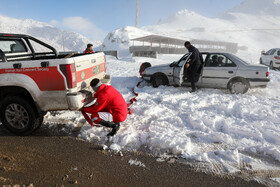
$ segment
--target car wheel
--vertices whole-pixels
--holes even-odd
[[[41,121],[39,117],[36,117],[36,112],[35,110],[30,103],[20,97],[14,96],[10,97],[7,97],[1,101],[0,110],[0,112],[1,120],[3,124],[8,130],[17,135],[27,135],[31,133],[35,130],[35,128],[40,126]]]
[[[158,88],[159,86],[163,86],[168,85],[168,79],[163,75],[154,75],[152,79],[152,84],[154,88]]]
[[[232,94],[245,94],[247,91],[248,93],[249,87],[248,83],[244,80],[234,80],[236,81],[232,81],[229,85],[229,89]]]
[[[273,62],[270,62],[270,67],[269,65],[271,71],[272,70],[274,69],[273,64]]]

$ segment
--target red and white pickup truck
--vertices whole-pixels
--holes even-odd
[[[90,82],[93,78],[100,78],[104,84],[110,84],[110,76],[106,74],[106,59],[104,53],[84,54],[76,54],[72,53],[66,54],[60,54],[51,46],[37,39],[27,35],[9,34],[0,34],[0,115],[1,121],[9,130],[18,135],[25,135],[29,134],[40,127],[43,121],[44,116],[47,111],[68,110],[78,110],[88,103],[92,96],[89,90]]]

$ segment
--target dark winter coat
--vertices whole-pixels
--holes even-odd
[[[192,54],[190,58],[191,59],[189,63],[191,67],[192,66],[197,66],[197,67],[202,63],[201,60],[201,55],[198,49],[195,47],[191,45],[189,49],[188,49]]]

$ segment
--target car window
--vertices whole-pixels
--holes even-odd
[[[219,54],[212,54],[208,56],[205,64],[205,67],[236,67],[236,64],[228,58],[226,56]]]
[[[272,49],[268,51],[267,50],[266,55],[269,55],[272,50]]]
[[[177,64],[177,66],[182,67],[186,62],[189,56],[189,54],[184,55],[182,58],[181,58]]]
[[[280,56],[280,50],[278,50],[277,55]]]
[[[19,40],[0,40],[0,49],[5,53],[16,53],[27,52],[27,50],[25,46],[25,45],[22,40],[18,39]]]
[[[276,49],[275,49],[271,50],[272,51],[268,54],[270,55],[273,55],[276,51]]]

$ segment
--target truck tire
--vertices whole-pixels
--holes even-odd
[[[232,94],[243,94],[247,93],[249,89],[249,85],[247,81],[242,79],[236,79],[238,80],[234,80],[230,82],[229,86],[229,90],[231,93]]]
[[[166,76],[159,74],[155,74],[152,78],[152,84],[154,88],[158,88],[160,86],[164,86],[168,85],[168,80]]]
[[[2,100],[0,106],[0,114],[2,123],[8,130],[17,135],[28,135],[33,132],[36,128],[40,126],[40,123],[42,123],[41,118],[36,115],[36,111],[29,102],[20,97],[16,96],[10,96],[12,97],[7,97]]]

